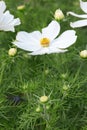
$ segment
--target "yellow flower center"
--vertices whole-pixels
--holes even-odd
[[[40,41],[41,46],[46,47],[48,47],[50,43],[50,42],[49,38],[42,38]]]

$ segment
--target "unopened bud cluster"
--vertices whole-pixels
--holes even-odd
[[[40,112],[44,110],[44,109],[47,110],[50,108],[49,101],[49,97],[45,95],[43,97],[42,95],[39,99],[39,104],[37,108],[36,107],[36,112]]]

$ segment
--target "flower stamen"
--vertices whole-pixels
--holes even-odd
[[[40,40],[40,44],[44,47],[48,47],[50,42],[49,38],[43,38]]]

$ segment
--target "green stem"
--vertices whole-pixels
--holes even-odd
[[[43,64],[43,73],[42,71],[43,75],[42,73],[43,77],[43,85],[45,88],[46,83],[45,85],[46,79],[45,74],[46,64],[45,63],[46,57]],[[44,58],[44,57],[43,56],[43,58]]]

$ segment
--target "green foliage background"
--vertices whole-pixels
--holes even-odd
[[[73,46],[69,48],[69,51],[63,54],[54,54],[38,56],[28,56],[27,52],[17,48],[17,55],[13,57],[8,56],[8,49],[14,46],[11,43],[15,38],[18,31],[23,31],[31,32],[35,30],[40,30],[44,27],[48,25],[51,20],[54,19],[53,15],[56,9],[60,8],[63,12],[65,16],[65,21],[60,21],[61,29],[60,35],[64,30],[73,29],[69,26],[69,22],[77,19],[71,16],[69,17],[66,16],[67,11],[73,11],[79,13],[83,13],[80,8],[78,0],[19,0],[5,0],[8,9],[15,17],[19,17],[21,20],[21,25],[16,28],[16,33],[9,32],[5,32],[1,31],[0,34],[0,130],[87,130],[87,59],[80,58],[79,53],[82,50],[86,49],[87,41],[87,27],[79,28],[80,29],[75,29],[77,33],[78,37],[77,42]],[[50,95],[49,101],[44,105],[39,102],[39,97],[45,95]],[[25,5],[25,9],[20,11],[16,8],[23,4]],[[41,110],[40,112],[36,112],[36,109],[39,105]],[[46,106],[49,106],[49,109],[46,109]]]

